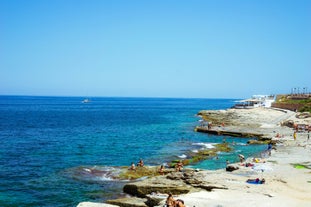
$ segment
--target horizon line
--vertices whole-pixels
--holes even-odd
[[[215,97],[175,97],[149,96],[95,96],[90,96],[72,95],[30,95],[12,94],[0,94],[0,96],[23,97],[57,97],[61,98],[62,97],[66,97],[71,98],[69,97],[76,98],[145,98],[156,99],[154,98],[163,99],[244,99],[242,98],[233,98]]]

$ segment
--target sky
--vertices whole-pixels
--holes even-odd
[[[122,0],[0,0],[0,95],[88,96],[129,97],[171,97],[194,98],[247,98],[255,94],[272,94],[291,93],[293,88],[300,88],[300,92],[306,91],[311,92],[311,1],[305,0]]]

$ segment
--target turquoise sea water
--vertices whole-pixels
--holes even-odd
[[[0,206],[51,206],[55,207],[74,206],[83,201],[95,201],[99,202],[118,197],[122,194],[122,187],[126,181],[119,181],[111,179],[111,174],[115,170],[114,166],[128,166],[142,158],[146,165],[159,165],[183,155],[192,150],[196,150],[214,143],[219,143],[223,141],[223,137],[215,136],[194,132],[194,127],[199,124],[196,112],[205,109],[225,109],[231,107],[235,100],[231,99],[180,99],[158,98],[92,98],[90,103],[82,103],[83,97],[46,97],[0,96],[0,165]],[[232,162],[237,161],[237,154],[253,155],[263,150],[266,146],[246,146],[247,138],[226,138],[226,142],[237,142],[232,153],[219,153],[219,159],[210,159],[191,167],[195,168],[210,169],[224,168],[226,159]],[[91,178],[84,170],[93,167],[106,170],[108,174],[102,174]]]

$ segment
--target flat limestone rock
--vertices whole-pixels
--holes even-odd
[[[130,197],[128,198],[123,198],[112,200],[105,201],[107,202],[107,203],[115,205],[122,207],[149,207],[146,205],[147,199],[143,198]]]
[[[146,197],[146,195],[151,194],[155,192],[164,193],[171,193],[176,195],[183,194],[190,192],[191,188],[191,186],[187,185],[181,180],[173,180],[167,179],[163,176],[159,176],[152,178],[138,182],[126,184],[123,189],[124,192],[134,196],[142,197]]]
[[[108,204],[102,203],[86,202],[83,202],[79,203],[77,207],[117,207],[119,206]]]

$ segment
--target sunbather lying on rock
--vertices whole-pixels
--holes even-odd
[[[184,202],[183,200],[179,199],[177,199],[175,203],[175,207],[185,207]]]
[[[265,183],[265,179],[264,178],[261,180],[258,178],[254,179],[249,179],[245,182],[252,184],[264,184]]]

